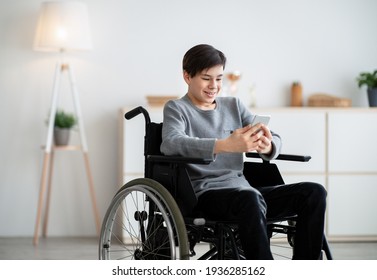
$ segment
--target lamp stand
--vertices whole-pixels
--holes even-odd
[[[42,215],[44,198],[47,186],[47,196],[42,236],[47,236],[47,226],[50,201],[52,176],[54,156],[54,150],[81,150],[83,153],[86,171],[88,179],[90,194],[92,202],[96,226],[97,234],[99,234],[100,228],[100,223],[99,214],[96,202],[93,179],[89,162],[88,150],[84,128],[83,120],[82,116],[78,90],[76,84],[75,78],[71,67],[67,63],[58,62],[56,65],[53,88],[51,109],[48,124],[48,128],[46,144],[44,148],[44,155],[38,205],[33,244],[38,246],[39,236],[39,231]],[[70,146],[56,147],[52,145],[55,117],[59,98],[60,80],[62,75],[65,70],[68,74],[70,85],[73,96],[74,107],[78,122],[81,143],[81,147]]]

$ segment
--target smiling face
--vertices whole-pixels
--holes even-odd
[[[222,65],[218,65],[204,70],[192,77],[184,70],[184,79],[188,85],[188,96],[193,104],[199,108],[203,110],[211,110],[216,107],[216,103],[214,102],[222,87],[223,74],[224,70]]]

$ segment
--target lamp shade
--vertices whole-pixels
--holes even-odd
[[[65,1],[61,2],[42,2],[39,16],[36,34],[34,44],[34,49],[40,51],[55,51],[78,50],[90,50],[92,47],[90,28],[87,8],[85,3],[80,2]]]

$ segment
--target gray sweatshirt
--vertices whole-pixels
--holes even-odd
[[[164,108],[164,116],[162,134],[161,152],[166,155],[178,155],[186,157],[193,157],[209,159],[214,161],[208,165],[192,164],[188,165],[188,172],[193,184],[194,190],[198,196],[209,189],[232,188],[236,188],[251,187],[242,174],[244,157],[242,153],[228,153],[214,154],[214,148],[216,140],[226,138],[235,130],[251,123],[254,117],[238,98],[232,97],[217,97],[216,100],[217,107],[213,110],[201,110],[193,104],[187,95],[180,99],[169,101]],[[273,138],[273,149],[270,156],[262,155],[265,159],[273,159],[279,154],[281,147],[281,141],[279,136],[272,132]]]

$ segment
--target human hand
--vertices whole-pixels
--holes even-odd
[[[255,150],[261,153],[269,153],[271,150],[271,144],[272,136],[270,130],[264,125],[259,123],[253,126],[252,125],[248,125],[242,128],[236,129],[228,138],[217,140],[215,146],[214,153],[235,152],[250,152]]]
[[[254,135],[258,137],[255,139],[255,143],[256,147],[255,150],[259,153],[265,154],[269,154],[271,152],[272,148],[272,136],[271,132],[268,127],[262,124],[258,130]]]

